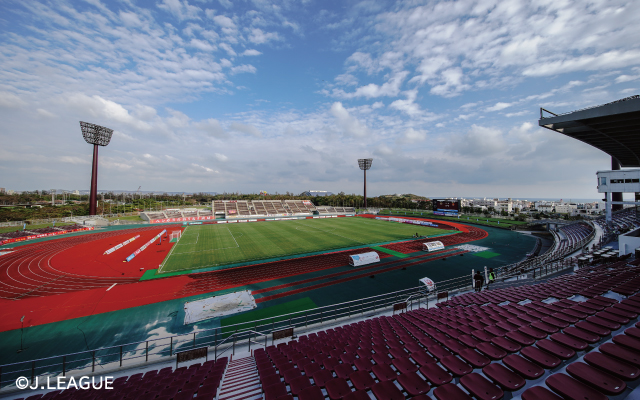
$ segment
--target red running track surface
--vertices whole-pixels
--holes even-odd
[[[123,259],[163,229],[181,229],[181,226],[162,226],[111,232],[98,233],[25,245],[0,258],[0,331],[20,328],[20,316],[26,315],[25,326],[38,325],[144,305],[296,275],[348,264],[346,255],[368,249],[354,250],[195,274],[176,276],[169,278],[138,282],[138,278],[145,271],[139,271],[140,267],[153,268],[161,262],[171,245],[165,241],[161,246],[152,245],[130,263],[122,263]],[[110,247],[140,233],[140,238],[109,256],[101,254]],[[458,235],[448,236],[460,243],[484,237],[481,233],[474,239]],[[476,228],[456,224],[456,228],[466,233],[473,232]],[[300,290],[311,290],[314,286],[282,293],[277,296],[288,296]],[[390,257],[384,253],[379,253],[381,257]],[[410,245],[412,241],[398,244]],[[347,276],[345,280],[356,279]],[[108,290],[114,283],[118,284]]]
[[[139,269],[153,267],[160,263],[173,245],[165,240],[161,246],[151,245],[145,251],[128,263],[122,262],[126,257],[161,231],[158,227],[120,231],[104,232],[36,243],[19,247],[14,251],[0,257],[0,299],[20,299],[45,296],[109,286],[115,283],[123,284],[137,282],[144,272]],[[107,249],[137,234],[142,236],[137,240],[109,255],[102,255]]]

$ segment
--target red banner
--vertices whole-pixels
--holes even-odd
[[[85,227],[87,228],[68,230],[34,235],[16,238],[8,239],[0,241],[0,245],[8,244],[18,242],[39,238],[59,235],[69,233],[80,231],[89,230],[93,230],[93,227]]]

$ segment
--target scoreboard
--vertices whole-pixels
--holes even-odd
[[[460,211],[460,200],[432,200],[433,207],[433,211],[434,215],[451,216],[457,216]]]

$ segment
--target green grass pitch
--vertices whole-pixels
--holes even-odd
[[[411,238],[416,232],[425,237],[450,232],[436,228],[356,217],[348,218],[335,218],[280,221],[269,221],[254,223],[243,223],[200,225],[191,225],[186,228],[178,242],[167,257],[158,272],[162,273],[211,267],[251,261],[367,245]]]

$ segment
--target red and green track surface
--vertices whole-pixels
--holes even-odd
[[[364,248],[346,250],[203,272],[195,272],[158,279],[140,280],[145,271],[156,268],[165,258],[174,244],[164,240],[161,245],[152,244],[130,262],[123,262],[124,258],[163,230],[171,231],[183,228],[176,225],[163,225],[125,230],[102,232],[30,244],[14,248],[13,252],[0,256],[0,332],[21,328],[20,318],[25,315],[24,326],[29,327],[141,306],[203,294],[215,295],[219,292],[241,290],[251,285],[257,303],[264,303],[309,291],[358,280],[446,258],[464,252],[454,248],[434,253],[421,253],[421,244],[425,240],[414,240]],[[484,239],[488,236],[487,230],[447,221],[443,224],[455,229],[460,233],[436,238],[448,246]],[[347,266],[348,255],[368,250],[379,252],[381,263],[355,268]],[[111,254],[103,255],[104,251],[138,234],[140,239]],[[404,258],[397,257],[398,253],[405,254]]]

